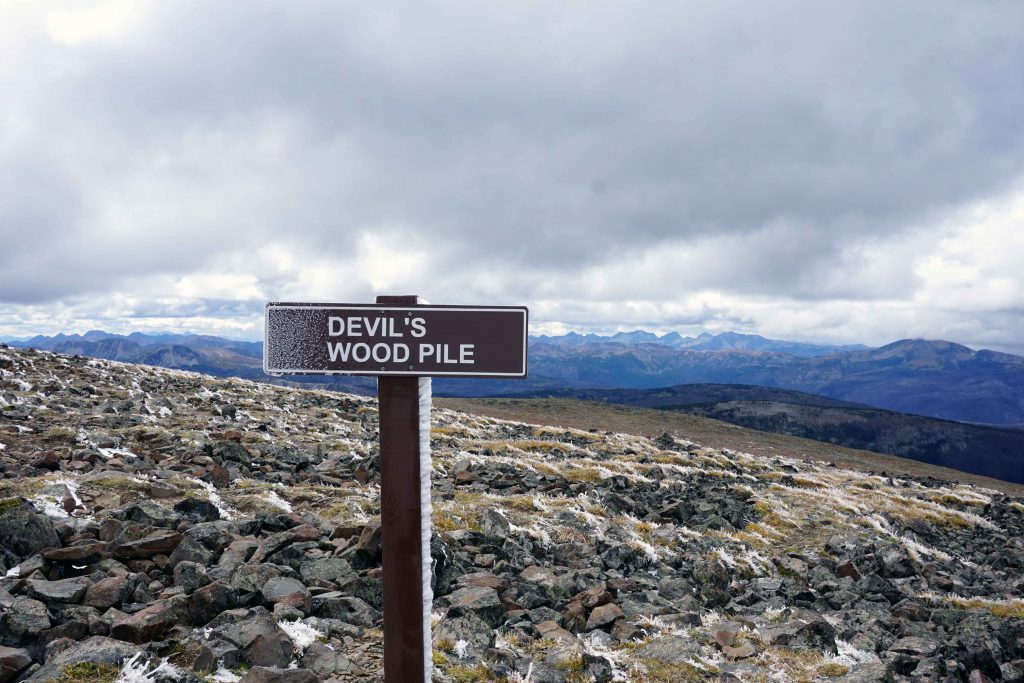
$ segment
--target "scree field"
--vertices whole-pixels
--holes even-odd
[[[1024,505],[1017,487],[861,451],[744,430],[709,420],[573,402],[438,402],[433,413],[433,656],[436,681],[951,681],[1020,680],[1024,674]],[[381,571],[376,403],[373,399],[3,347],[0,362],[0,682],[233,681],[288,683],[382,680]]]

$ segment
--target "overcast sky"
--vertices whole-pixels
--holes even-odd
[[[905,337],[938,338],[1024,354],[1024,4],[1018,0],[891,2],[478,2],[450,3],[200,2],[0,0],[0,336],[87,331],[192,331],[258,339],[266,300],[368,302],[376,293],[418,293],[434,303],[528,305],[534,333],[644,328],[685,333],[734,330],[792,339],[879,344]]]

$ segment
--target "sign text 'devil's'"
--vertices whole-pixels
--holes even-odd
[[[502,377],[526,377],[526,363],[527,309],[522,307],[394,306],[376,305],[274,303],[267,306],[264,370],[272,374],[289,373]]]

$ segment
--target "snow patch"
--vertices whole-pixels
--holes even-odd
[[[59,519],[66,519],[72,516],[63,508],[63,494],[40,493],[29,501],[47,516]],[[84,506],[77,494],[79,484],[67,478],[62,478],[54,481],[49,485],[56,486],[63,485],[71,495],[76,509]]]
[[[300,656],[304,650],[326,634],[313,627],[300,621],[278,621],[278,625],[288,636],[292,641],[297,652]]]
[[[117,447],[119,448],[101,448],[97,449],[101,456],[109,459],[115,456],[129,456],[138,458],[138,455],[127,449]]]
[[[225,668],[222,660],[218,662],[218,668],[210,677],[211,679],[220,683],[237,683],[242,677]]]

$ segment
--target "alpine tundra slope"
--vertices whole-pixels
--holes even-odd
[[[820,462],[694,443],[685,431],[648,436],[508,421],[445,409],[434,409],[433,661],[435,681],[948,681],[1021,680],[1024,669],[1024,501],[996,488],[917,476],[892,476]],[[381,574],[376,401],[360,396],[298,389],[0,346],[0,681],[76,681],[370,681],[381,679]]]

